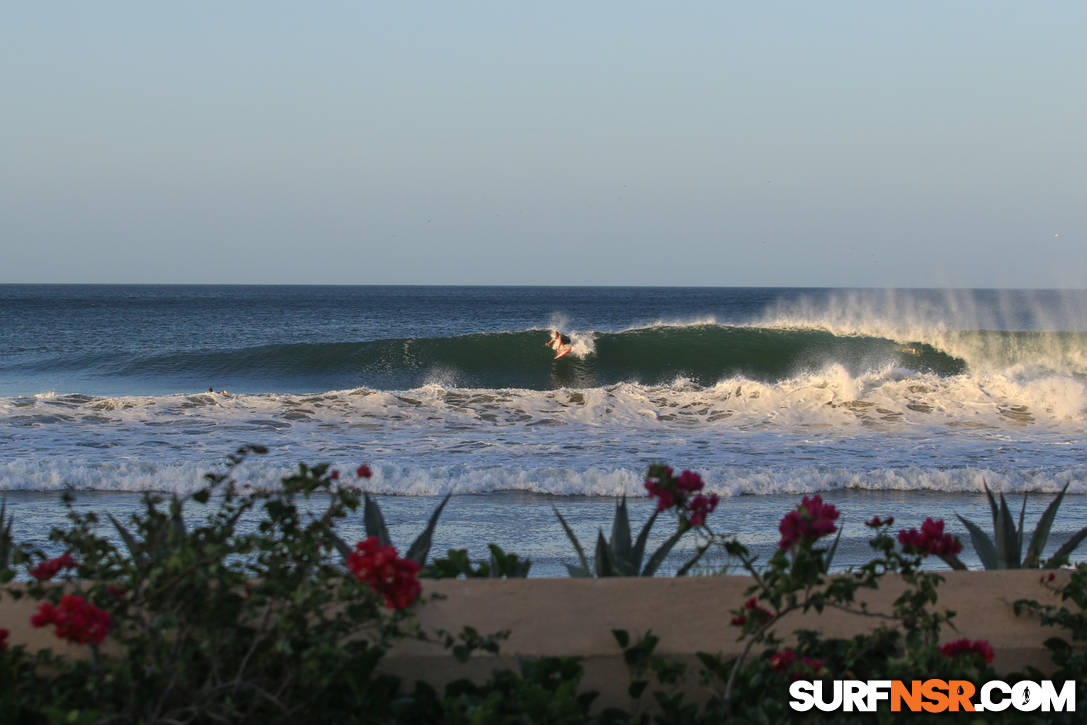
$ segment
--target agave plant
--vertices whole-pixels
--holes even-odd
[[[605,539],[602,530],[598,528],[598,535],[591,566],[577,537],[556,508],[555,513],[578,554],[579,565],[565,564],[571,577],[610,577],[633,576],[650,577],[654,575],[670,551],[689,528],[681,527],[658,548],[642,566],[649,533],[660,511],[655,511],[643,526],[636,539],[632,542],[631,532],[625,496],[617,504],[610,539]],[[705,551],[701,548],[693,558],[683,565],[676,575],[684,575],[698,560]]]
[[[417,536],[408,549],[405,558],[424,566],[431,547],[433,532],[440,516],[451,495],[447,494],[432,514],[424,530]],[[377,502],[367,492],[364,496],[364,521],[366,535],[377,539],[382,546],[390,545],[391,541],[385,521]],[[340,536],[329,528],[327,530],[337,548],[346,559],[353,550]]]
[[[1056,568],[1064,563],[1068,557],[1087,537],[1087,527],[1080,529],[1045,562],[1041,559],[1055,516],[1067,489],[1068,483],[1048,506],[1040,518],[1028,544],[1025,558],[1023,554],[1024,528],[1023,523],[1027,497],[1025,492],[1017,524],[1014,520],[1002,492],[999,496],[999,506],[986,484],[983,484],[991,510],[994,534],[991,538],[977,525],[961,516],[957,516],[968,530],[974,548],[985,569]],[[947,563],[957,569],[965,569],[965,565],[956,559],[944,558]]]

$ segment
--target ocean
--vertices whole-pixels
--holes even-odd
[[[481,557],[489,540],[534,560],[533,575],[561,575],[573,556],[551,508],[559,508],[587,543],[612,519],[616,497],[644,498],[643,477],[651,461],[698,471],[723,501],[710,522],[759,546],[773,547],[778,519],[804,495],[818,492],[843,510],[843,563],[863,556],[866,516],[890,514],[909,527],[933,515],[966,537],[956,512],[989,528],[983,482],[1019,501],[1026,491],[1028,530],[1056,491],[1069,484],[1069,495],[1056,519],[1050,550],[1087,522],[1087,291],[789,289],[783,288],[0,285],[0,484],[24,538],[44,542],[44,532],[62,516],[58,492],[76,490],[79,505],[123,511],[137,505],[139,491],[189,492],[243,443],[264,444],[270,453],[246,461],[238,474],[266,486],[301,463],[327,462],[346,471],[366,462],[397,543],[405,547],[444,493],[455,494],[438,528],[434,550],[465,546]],[[573,353],[557,361],[545,345],[553,328],[571,336]],[[645,519],[653,509],[647,501],[631,500],[634,519]]]

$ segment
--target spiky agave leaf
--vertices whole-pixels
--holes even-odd
[[[368,493],[364,493],[365,506],[364,509],[364,515],[365,531],[368,537],[372,537],[377,538],[380,545],[385,546],[391,545],[391,541],[384,518],[376,501]]]
[[[609,549],[618,575],[623,576],[637,576],[637,571],[633,568],[630,527],[625,498],[624,494],[616,508],[616,512],[613,522]]]
[[[118,533],[128,549],[133,560],[138,566],[143,567],[146,563],[146,554],[141,548],[136,539],[111,513],[107,512],[106,515],[118,532]]]
[[[582,547],[575,534],[554,505],[553,509],[561,524],[566,534],[576,550],[580,564],[580,570],[585,574],[574,574],[574,569],[567,565],[568,570],[572,576],[591,576],[592,569],[590,567]]]
[[[973,546],[981,561],[984,567],[989,570],[1002,568],[998,559],[996,547],[991,539],[975,524],[957,514],[957,517],[967,529],[970,535]]]
[[[995,530],[995,546],[998,558],[1001,563],[999,568],[1006,569],[1019,568],[1021,563],[1021,553],[1016,547],[1018,536],[1010,510],[1002,493],[999,499],[1000,503],[999,510],[999,524]]]
[[[683,535],[685,533],[684,529],[680,528],[663,543],[653,554],[639,576],[654,576],[667,555]]]
[[[413,542],[410,546],[406,555],[407,559],[414,561],[423,567],[431,546],[432,536],[438,520],[445,506],[451,497],[451,492],[441,502],[432,514],[426,527]]]
[[[617,575],[614,558],[610,547],[603,534],[602,529],[598,529],[598,536],[595,549],[594,558],[595,572],[598,577],[612,577]]]
[[[634,575],[638,575],[642,567],[642,563],[649,533],[659,513],[656,509],[643,526],[635,542],[631,555],[631,559]]]
[[[1027,549],[1027,554],[1024,563],[1024,567],[1035,568],[1039,566],[1042,554],[1058,509],[1062,502],[1068,487],[1071,484],[1066,484],[1055,498],[1047,507],[1040,518],[1036,526]]]
[[[1087,537],[1087,527],[1084,527],[1070,538],[1067,542],[1059,548],[1046,564],[1046,568],[1056,568],[1062,565],[1067,558]]]

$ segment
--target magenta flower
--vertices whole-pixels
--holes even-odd
[[[800,505],[794,510],[785,515],[779,525],[779,532],[782,536],[778,547],[784,551],[789,551],[797,542],[810,542],[838,530],[834,522],[840,514],[833,505],[824,504],[820,496],[816,495],[812,497],[804,497]]]
[[[920,531],[916,529],[904,529],[899,532],[898,539],[904,550],[925,556],[934,555],[940,556],[955,555],[962,551],[962,545],[958,538],[948,533],[944,533],[944,520],[934,520],[929,516],[922,525]]]
[[[987,664],[992,662],[994,657],[994,651],[990,644],[984,640],[975,640],[972,642],[968,639],[964,638],[941,646],[940,651],[945,657],[952,658],[964,655],[975,654],[981,657]]]

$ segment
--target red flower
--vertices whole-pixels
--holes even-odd
[[[804,656],[799,658],[792,649],[785,649],[770,656],[770,664],[771,668],[782,673],[791,672],[791,679],[795,681],[803,676],[820,676],[823,672],[822,661]]]
[[[782,651],[774,653],[770,658],[770,664],[771,668],[777,671],[784,672],[791,669],[797,658],[795,652],[789,648]]]
[[[62,569],[70,569],[75,568],[78,564],[67,552],[61,556],[47,561],[42,562],[29,571],[31,576],[40,580],[49,580],[54,576]]]
[[[10,634],[9,630],[5,628],[0,628],[0,652],[9,650],[9,643],[8,639]]]
[[[356,476],[359,478],[369,478],[372,476],[372,472],[370,468],[366,465],[360,465],[356,471]]]
[[[838,530],[833,522],[838,518],[839,513],[833,505],[823,503],[819,494],[812,497],[804,497],[800,505],[784,516],[779,525],[779,531],[782,536],[778,547],[784,551],[788,551],[798,542],[810,542]]]
[[[758,605],[757,598],[753,596],[748,599],[744,604],[742,609],[732,611],[736,613],[730,622],[734,626],[742,626],[750,620],[757,626],[762,624],[774,618],[774,614],[768,610]]]
[[[106,592],[111,595],[118,599],[123,599],[127,593],[127,589],[123,587],[119,587],[112,585],[106,585]]]
[[[75,595],[63,595],[58,607],[47,601],[41,604],[38,611],[31,619],[31,625],[37,628],[55,624],[54,634],[59,638],[78,644],[96,644],[101,642],[112,627],[112,618],[109,612],[98,608],[86,601],[83,597]]]
[[[956,555],[962,551],[962,546],[957,537],[944,532],[944,520],[934,520],[930,517],[922,524],[920,532],[916,529],[904,529],[899,532],[898,539],[901,546],[909,552],[919,553],[923,556],[935,555],[939,556],[948,555]]]
[[[865,522],[865,525],[872,528],[878,528],[882,526],[889,526],[894,524],[894,517],[892,516],[882,519],[880,517],[876,516]]]
[[[687,509],[689,517],[689,521],[692,526],[699,526],[703,525],[708,514],[714,511],[718,503],[719,499],[715,493],[707,497],[699,493],[695,498],[690,501]]]
[[[711,512],[716,505],[717,496],[706,497],[700,494],[692,499],[691,495],[700,491],[705,487],[701,477],[697,472],[685,470],[677,477],[673,475],[673,469],[666,466],[654,465],[650,467],[645,487],[650,497],[657,499],[657,512],[663,511],[674,507],[687,512],[690,516],[690,523],[697,527],[704,523],[706,515]]]
[[[703,488],[704,484],[699,474],[685,469],[676,480],[675,485],[677,490],[693,492],[699,491]]]
[[[335,469],[330,472],[330,479],[333,480],[338,480],[338,479],[340,475],[338,470]]]
[[[974,654],[981,656],[985,663],[993,662],[994,652],[990,644],[984,640],[976,640],[972,642],[968,639],[964,638],[941,646],[940,651],[945,657],[952,658],[963,655]]]
[[[376,537],[371,537],[356,544],[356,550],[349,555],[346,566],[359,579],[368,583],[375,592],[383,595],[387,606],[393,609],[402,609],[410,605],[421,592],[421,586],[418,581],[417,576],[421,568],[419,564],[411,560],[400,558],[394,546],[381,546]]]

